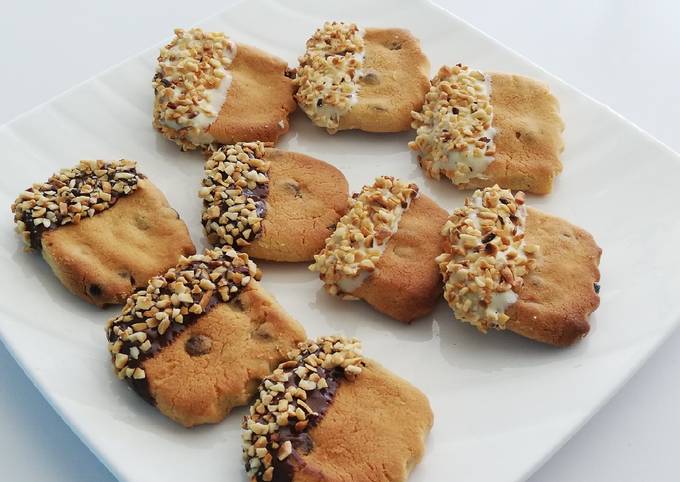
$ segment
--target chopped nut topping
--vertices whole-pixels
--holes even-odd
[[[389,240],[398,229],[398,224],[403,213],[420,192],[415,184],[406,184],[392,177],[383,176],[377,178],[372,186],[364,186],[361,192],[349,199],[350,209],[339,221],[334,232],[326,241],[324,249],[315,256],[315,263],[310,266],[310,270],[319,272],[325,288],[330,294],[343,296],[344,299],[357,299],[350,294],[360,286],[373,271]]]
[[[459,64],[453,67],[443,66],[431,82],[431,86],[421,112],[412,112],[412,127],[418,130],[415,140],[409,143],[409,147],[418,152],[419,163],[431,177],[438,179],[442,173],[456,185],[465,184],[474,178],[485,178],[484,172],[489,164],[494,160],[495,148],[494,138],[496,131],[492,126],[493,118],[493,107],[491,101],[491,86],[490,77],[479,71],[470,69],[466,66]]]
[[[359,87],[358,82],[363,64],[364,50],[363,36],[356,25],[352,23],[348,24],[341,22],[327,22],[306,42],[306,52],[299,60],[300,64],[294,79],[297,90],[295,96],[299,105],[316,125],[325,127],[330,134],[337,132],[340,119],[356,103]]]
[[[270,164],[263,159],[265,148],[261,142],[255,142],[223,146],[214,152],[206,162],[205,173],[199,195],[203,200],[202,222],[209,241],[212,245],[226,245],[238,247],[246,246],[262,234],[262,221],[266,213],[266,199],[269,187],[268,173]]]
[[[454,311],[456,317],[477,327],[480,331],[485,332],[490,328],[504,329],[509,318],[505,312],[508,307],[517,301],[517,294],[523,283],[523,278],[534,266],[539,246],[525,244],[524,233],[527,213],[524,203],[524,193],[518,192],[514,197],[509,190],[501,189],[497,186],[475,191],[473,195],[465,200],[465,206],[455,210],[441,231],[450,243],[450,249],[436,258],[445,282],[445,298]]]
[[[187,31],[175,29],[175,38],[166,46],[162,48],[158,60],[158,66],[153,81],[156,100],[154,111],[154,126],[170,139],[174,141],[184,150],[190,150],[211,143],[214,139],[207,131],[210,125],[215,121],[226,98],[232,78],[229,68],[237,52],[236,44],[220,32],[205,32],[197,28]]]
[[[251,480],[264,481],[272,480],[274,472],[280,469],[290,455],[298,451],[305,453],[310,449],[301,433],[318,424],[332,402],[339,384],[344,379],[352,380],[361,373],[363,364],[360,341],[336,336],[330,336],[311,341],[299,343],[297,349],[288,353],[288,360],[280,364],[276,370],[264,379],[258,389],[259,396],[250,409],[249,416],[245,417],[242,425],[243,455],[246,470]]]
[[[136,170],[136,162],[128,160],[109,162],[98,160],[80,161],[77,167],[61,170],[50,177],[47,182],[35,184],[21,193],[11,207],[16,225],[16,231],[22,235],[23,241],[27,248],[41,249],[41,235],[46,230],[72,223],[77,224],[83,219],[90,217],[112,206],[119,197],[129,194],[137,189],[140,176]]]
[[[140,380],[145,378],[142,362],[168,344],[189,325],[219,302],[228,302],[238,297],[240,293],[252,280],[260,277],[256,266],[245,253],[238,253],[230,248],[218,248],[188,257],[181,256],[177,265],[161,276],[156,276],[150,280],[146,289],[139,290],[129,297],[120,315],[108,321],[107,332],[110,353],[119,378]],[[146,387],[132,386],[144,395]]]

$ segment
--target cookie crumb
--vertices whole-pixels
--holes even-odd
[[[339,384],[345,379],[352,380],[361,373],[364,362],[359,341],[338,336],[328,336],[300,343],[297,348],[288,354],[288,360],[280,364],[276,370],[264,379],[258,389],[259,395],[242,424],[243,457],[246,471],[253,481],[271,481],[276,471],[290,471],[285,465],[288,458],[296,452],[307,453],[311,448],[311,439],[304,433],[321,420],[332,402]]]
[[[34,184],[19,195],[11,207],[16,225],[16,231],[20,234],[27,249],[41,249],[41,237],[43,232],[49,229],[54,229],[67,224],[77,224],[81,221],[113,206],[118,198],[129,194],[137,189],[140,177],[136,169],[136,161],[124,160],[107,162],[100,160],[82,160],[77,167],[61,170],[50,177],[47,182]]]
[[[484,178],[484,173],[488,165],[493,162],[496,148],[493,140],[496,132],[493,126],[493,108],[491,100],[491,77],[481,71],[473,70],[461,64],[451,67],[443,66],[431,82],[431,87],[421,111],[412,113],[412,127],[418,130],[415,140],[408,144],[411,149],[418,152],[419,163],[430,176],[438,180],[442,173],[456,185],[466,184],[473,178]]]
[[[260,142],[254,142],[222,146],[213,152],[205,164],[205,173],[199,195],[203,201],[202,222],[209,242],[215,246],[223,245],[234,246],[238,248],[246,246],[262,235],[262,222],[266,214],[267,205],[266,200],[269,189],[269,181],[268,172],[271,164],[263,159],[266,147]]]
[[[504,329],[509,318],[505,310],[517,301],[517,294],[523,283],[523,277],[534,268],[540,246],[526,244],[524,238],[527,212],[522,191],[513,196],[510,190],[505,190],[497,185],[477,191],[465,201],[465,206],[454,211],[441,232],[451,245],[446,252],[436,258],[445,283],[444,296],[459,320],[470,323],[485,333],[489,328]]]
[[[315,124],[326,129],[331,134],[337,132],[340,119],[357,101],[364,56],[364,37],[355,23],[327,22],[307,41],[305,54],[299,58],[300,66],[295,72],[294,82],[297,87],[295,98],[300,106]]]

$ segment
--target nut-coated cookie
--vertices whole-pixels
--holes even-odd
[[[443,66],[432,81],[432,86],[421,111],[413,113],[413,126],[417,131],[416,139],[408,145],[418,153],[418,161],[428,175],[438,180],[443,175],[461,189],[488,187],[498,184],[503,188],[546,194],[552,190],[553,180],[562,170],[560,155],[563,149],[561,135],[564,125],[559,115],[558,102],[545,85],[535,80],[517,75],[480,72],[459,64],[452,67]]]
[[[428,197],[420,194],[416,184],[407,184],[391,177],[384,176],[376,179],[374,185],[366,186],[350,200],[350,210],[341,219],[332,235],[327,239],[325,247],[315,258],[315,263],[309,268],[319,272],[327,292],[347,300],[362,299],[379,311],[399,321],[408,322],[426,315],[432,311],[441,293],[441,282],[435,258],[441,251],[440,232],[447,218],[447,212]]]
[[[39,250],[56,275],[68,290],[85,300],[99,306],[121,303],[137,288],[144,286],[150,278],[174,265],[180,256],[193,254],[195,250],[186,226],[169,204],[161,191],[136,170],[136,163],[124,160],[119,162],[83,161],[77,167],[62,170],[49,178],[47,182],[35,185],[20,194],[13,206],[18,231],[22,234],[27,248]]]
[[[206,162],[203,184],[199,194],[203,201],[202,221],[210,243],[214,245],[230,245],[258,259],[295,262],[312,260],[315,253],[322,249],[324,242],[347,209],[348,187],[346,179],[337,168],[320,160],[302,154],[264,147],[263,143],[242,143],[220,147]]]
[[[129,298],[121,314],[108,322],[107,336],[115,370],[120,378],[126,380],[137,393],[171,419],[185,426],[219,422],[236,406],[248,404],[262,378],[268,374],[305,335],[304,329],[280,307],[255,279],[259,275],[256,265],[244,254],[227,248],[211,250],[183,259],[163,276],[153,278],[146,289],[139,291]]]
[[[295,76],[297,102],[314,123],[332,134],[340,130],[357,129],[369,132],[398,132],[410,129],[411,111],[420,109],[429,86],[429,62],[420,47],[419,41],[407,30],[396,28],[368,28],[361,30],[355,24],[339,22],[326,22],[308,41]]]
[[[426,396],[410,384],[373,361],[361,357],[359,342],[338,337],[324,337],[303,343],[260,385],[259,394],[243,424],[243,445],[245,466],[252,482],[314,482],[319,481],[404,482],[425,451],[425,440],[433,424],[433,414]]]
[[[589,316],[599,305],[599,263],[601,251],[590,234],[564,220],[526,207],[522,191],[513,196],[510,191],[494,187],[476,191],[465,203],[464,207],[456,209],[443,228],[445,252],[437,258],[445,284],[445,297],[458,319],[470,323],[484,333],[489,329],[507,329],[532,339],[557,346],[571,345],[589,332]]]
[[[188,31],[177,29],[173,40],[161,50],[153,83],[155,94],[153,125],[164,135],[175,142],[184,150],[189,150],[204,147],[214,142],[224,144],[246,141],[276,142],[281,135],[288,131],[289,126],[288,115],[296,109],[293,81],[287,76],[287,64],[282,60],[251,46],[236,43],[221,33],[207,32],[195,28]]]

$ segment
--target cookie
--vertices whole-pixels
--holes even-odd
[[[34,185],[20,194],[12,207],[18,231],[22,236],[27,249],[39,250],[56,275],[68,290],[85,300],[98,306],[123,302],[136,289],[145,285],[151,277],[172,267],[181,255],[193,254],[195,250],[186,226],[169,204],[161,191],[137,171],[135,161],[123,160],[117,162],[81,161],[79,166],[56,173],[44,183]]]
[[[174,39],[161,50],[153,83],[155,94],[153,125],[167,138],[174,141],[185,151],[209,145],[214,142],[224,144],[246,141],[276,142],[280,136],[288,131],[289,126],[288,115],[296,109],[293,81],[286,76],[287,64],[282,60],[253,47],[236,43],[221,33],[204,32],[200,29],[196,28],[187,31],[176,29]]]
[[[220,421],[236,406],[246,404],[256,392],[257,385],[305,336],[304,329],[282,309],[274,299],[264,291],[256,279],[259,275],[258,269],[246,254],[229,249],[213,249],[202,254],[181,259],[176,267],[150,281],[147,288],[132,295],[119,316],[108,322],[107,337],[114,367],[119,378],[126,380],[137,393],[171,419],[187,427]]]
[[[395,28],[368,28],[361,30],[353,23],[327,22],[307,41],[305,54],[300,59],[300,65],[296,72],[295,81],[297,89],[295,97],[299,105],[315,124],[324,128],[331,134],[340,130],[357,129],[369,132],[398,132],[410,129],[411,111],[420,109],[429,87],[429,62],[420,47],[419,41],[407,30]]]
[[[537,341],[558,346],[567,346],[587,335],[589,328],[588,316],[599,306],[599,263],[601,251],[590,234],[562,219],[526,207],[523,192],[518,192],[514,197],[510,191],[494,187],[476,191],[465,203],[465,207],[456,209],[444,227],[446,252],[437,258],[445,283],[445,297],[458,319],[470,323],[484,333],[490,328],[509,330]]]
[[[416,139],[408,144],[418,155],[419,163],[428,175],[436,179],[445,176],[461,189],[489,187],[497,184],[504,188],[547,195],[552,189],[553,180],[562,170],[560,155],[564,147],[561,136],[564,126],[559,114],[558,102],[545,85],[535,80],[517,75],[480,72],[459,64],[453,67],[442,66],[434,80],[421,111],[413,113],[413,128],[417,129]]]
[[[338,337],[326,337],[303,343],[259,386],[259,395],[243,423],[243,448],[245,468],[252,482],[271,481],[288,482],[345,481],[404,482],[411,471],[422,458],[425,448],[425,440],[433,424],[433,415],[427,398],[422,392],[373,361],[361,356],[359,342]]]
[[[416,184],[406,184],[392,177],[377,177],[374,185],[366,186],[350,200],[350,210],[340,220],[334,232],[327,240],[324,248],[315,258],[315,262],[309,269],[319,272],[327,292],[347,300],[363,299],[379,311],[399,321],[408,322],[425,315],[432,311],[441,293],[441,281],[434,258],[441,252],[440,231],[447,219],[447,212],[426,196],[420,195]]]
[[[315,253],[319,252],[340,218],[347,211],[348,187],[346,179],[338,169],[322,161],[302,154],[267,148],[261,143],[244,143],[222,147],[213,153],[206,163],[203,184],[199,194],[203,201],[202,221],[209,242],[215,246],[230,245],[256,258],[277,261],[299,262],[312,260]]]

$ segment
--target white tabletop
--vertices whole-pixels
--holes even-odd
[[[650,2],[618,1],[570,1],[557,8],[555,2],[490,0],[485,3],[457,0],[438,0],[447,8],[548,70],[606,104],[679,152],[680,136],[676,134],[680,112],[680,89],[676,87],[680,72],[680,4],[670,0]],[[0,51],[2,62],[0,89],[3,95],[0,124],[170,35],[174,26],[187,26],[229,5],[233,0],[162,0],[95,2],[35,0],[31,2],[5,2],[0,15]],[[676,332],[619,394],[531,478],[531,482],[602,481],[677,481],[680,473],[676,434],[680,431],[680,384],[676,383],[680,359],[680,332]],[[114,481],[112,476],[71,432],[33,386],[0,343],[0,464],[2,481]]]

